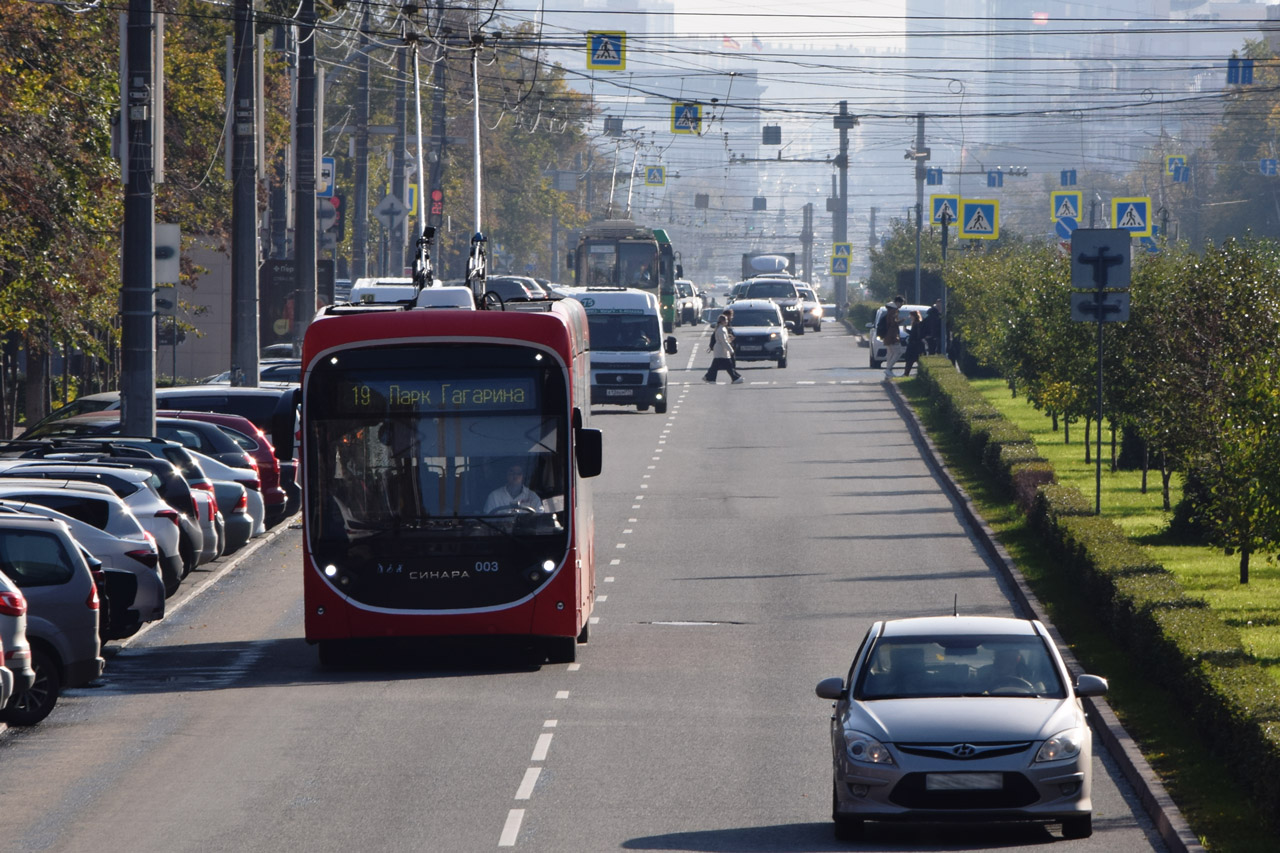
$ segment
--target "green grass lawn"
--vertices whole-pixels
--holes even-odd
[[[1220,549],[1173,543],[1165,533],[1171,513],[1164,510],[1160,471],[1150,470],[1145,494],[1140,470],[1110,471],[1110,433],[1104,431],[1100,505],[1102,515],[1116,523],[1176,576],[1190,595],[1204,600],[1223,620],[1239,629],[1246,649],[1280,683],[1280,565],[1257,554],[1250,561],[1250,583],[1240,585],[1238,556],[1225,555]],[[1030,405],[1023,396],[1013,397],[1003,379],[972,380],[972,384],[1009,419],[1032,434],[1042,455],[1051,461],[1060,482],[1074,486],[1093,502],[1097,495],[1096,454],[1086,464],[1083,423],[1070,425],[1070,443],[1066,443],[1062,423],[1055,432],[1050,418]],[[1181,479],[1175,472],[1170,481],[1170,503],[1175,506],[1181,497]],[[1096,435],[1091,438],[1096,450]]]
[[[1184,713],[1185,699],[1147,680],[1144,664],[1111,640],[1107,627],[1099,622],[1094,608],[1082,597],[1080,587],[1056,568],[1025,518],[970,457],[945,424],[935,419],[914,380],[899,385],[920,416],[952,475],[964,488],[1024,576],[1086,671],[1109,678],[1108,701],[1155,770],[1206,849],[1231,853],[1269,853],[1275,849],[1274,817],[1256,808],[1204,740],[1195,723]],[[1061,433],[1053,433],[1050,421],[1019,398],[1013,400],[1003,382],[975,382],[998,408],[1042,442],[1042,452],[1053,461],[1061,480],[1094,497],[1094,468],[1083,463],[1083,429],[1072,429],[1072,444],[1063,447]],[[1142,540],[1159,540],[1167,515],[1161,508],[1158,473],[1154,473],[1149,494],[1141,494],[1141,472],[1110,473],[1103,467],[1102,511]],[[1214,595],[1240,594],[1234,559],[1204,548],[1181,549],[1165,544],[1148,545],[1170,568],[1200,566],[1205,583],[1187,586],[1212,601]],[[1252,638],[1252,627],[1245,635],[1256,656],[1276,667],[1280,649],[1266,645],[1272,639]],[[1262,612],[1278,613],[1274,603],[1258,607],[1258,625]],[[1274,589],[1274,570],[1269,569],[1264,584]],[[1280,628],[1272,618],[1270,634],[1280,635]],[[1180,495],[1179,486],[1171,483],[1173,501]],[[1255,564],[1255,582],[1264,572]],[[1105,462],[1110,453],[1104,436]]]

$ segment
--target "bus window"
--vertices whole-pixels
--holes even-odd
[[[587,246],[586,269],[587,279],[585,283],[594,286],[611,286],[617,284],[616,273],[617,258],[614,245],[610,243],[592,243]]]
[[[618,250],[622,273],[621,286],[652,289],[657,285],[656,254],[653,244],[643,243],[619,243]]]

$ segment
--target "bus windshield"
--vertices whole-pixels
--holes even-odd
[[[653,241],[593,240],[585,243],[584,247],[586,280],[580,284],[592,286],[619,286],[653,290],[658,286],[657,245]]]
[[[566,397],[562,370],[540,365],[531,348],[474,346],[463,348],[420,346],[379,348],[344,354],[317,363],[307,393],[310,415],[304,443],[308,456],[309,532],[314,544],[355,543],[373,537],[442,540],[563,536],[566,527],[565,494],[568,475]]]

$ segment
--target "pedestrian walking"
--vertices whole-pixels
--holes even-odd
[[[703,377],[703,381],[715,385],[720,370],[725,370],[731,378],[732,384],[741,384],[743,380],[740,374],[736,371],[733,362],[734,353],[732,343],[732,335],[729,324],[730,319],[726,312],[722,312],[713,331],[709,350],[714,356],[707,372]]]
[[[904,352],[904,348],[902,344],[899,311],[897,307],[892,304],[886,307],[884,318],[884,329],[881,337],[886,346],[886,353],[884,361],[884,374],[886,379],[892,378],[894,365]]]
[[[903,356],[904,366],[903,377],[909,376],[913,367],[926,348],[924,321],[918,310],[912,310],[909,315],[911,319],[909,336]]]

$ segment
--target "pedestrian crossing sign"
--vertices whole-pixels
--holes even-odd
[[[1151,202],[1149,197],[1112,198],[1112,227],[1128,231],[1132,237],[1151,236],[1151,223],[1150,216]]]
[[[671,110],[671,133],[678,134],[701,135],[701,105],[694,103],[673,103]]]
[[[959,210],[960,196],[947,194],[930,195],[930,207],[931,213],[930,224],[942,224],[943,213],[946,212],[952,225],[957,223]]]
[[[837,276],[847,276],[849,272],[849,257],[832,254],[830,274]]]
[[[1082,193],[1078,191],[1053,191],[1051,195],[1051,219],[1058,220],[1067,218],[1079,220],[1082,201]]]
[[[587,31],[587,68],[599,70],[625,70],[626,33],[622,31]]]
[[[851,243],[847,242],[838,242],[833,243],[832,254],[833,257],[841,256],[846,257],[851,257]]]
[[[970,200],[966,199],[959,202],[959,237],[974,239],[997,239],[999,235],[999,200]]]
[[[645,186],[665,186],[665,167],[660,165],[651,165],[645,167]]]

